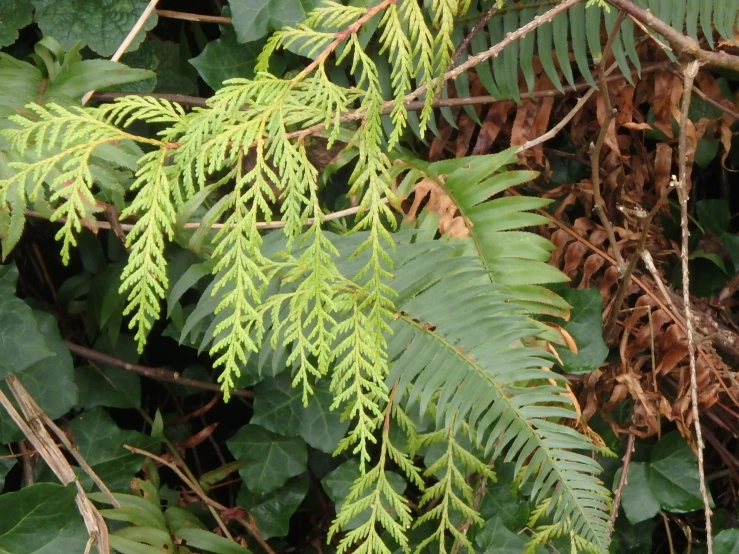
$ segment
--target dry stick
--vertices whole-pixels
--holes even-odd
[[[454,79],[471,68],[488,59],[495,57],[507,46],[517,40],[522,38],[532,31],[546,23],[551,22],[553,18],[559,14],[564,12],[573,6],[584,0],[565,0],[543,14],[535,17],[532,21],[510,33],[501,41],[487,50],[471,57],[464,63],[450,71],[447,71],[443,77],[443,81]],[[416,99],[428,89],[428,85],[423,85],[406,96],[405,101],[409,102]]]
[[[494,3],[480,18],[456,49],[450,60],[447,71],[451,71],[454,67],[457,61],[470,44],[474,37],[478,34],[491,18],[498,10],[497,4]]]
[[[626,266],[620,252],[613,227],[607,216],[605,202],[601,194],[600,167],[600,158],[603,144],[611,122],[615,115],[612,106],[605,76],[605,63],[611,53],[613,42],[622,22],[625,18],[625,12],[620,12],[610,33],[600,62],[599,79],[599,89],[604,102],[605,118],[595,144],[591,144],[590,152],[591,172],[591,177],[594,199],[594,208],[605,230],[616,260],[616,265],[620,275],[624,275]]]
[[[151,97],[177,103],[183,106],[190,107],[199,107],[203,108],[207,107],[206,98],[179,94],[157,93],[150,92],[144,93],[120,92],[95,92],[91,99],[102,103],[112,102],[119,98],[133,96]]]
[[[646,247],[646,242],[651,224],[653,219],[662,207],[667,198],[667,195],[670,189],[668,188],[659,199],[644,219],[638,244],[636,250],[628,264],[623,271],[607,322],[604,328],[604,334],[607,341],[615,327],[618,317],[630,283],[633,272]]]
[[[156,12],[158,16],[166,18],[176,19],[194,22],[224,24],[231,24],[233,20],[229,17],[190,13],[170,10],[157,9]]]
[[[165,459],[150,452],[128,445],[124,445],[125,448],[133,453],[147,457],[171,469],[201,500],[207,506],[224,512],[228,508],[207,496],[195,482],[183,473],[177,465]],[[245,527],[250,534],[268,554],[276,554],[270,546],[261,536],[261,534],[255,526],[247,522],[242,518],[234,518]]]
[[[687,139],[688,114],[694,80],[701,64],[698,60],[693,60],[684,68],[684,89],[682,98],[679,140],[679,169],[678,194],[680,206],[681,218],[680,222],[682,238],[681,255],[683,299],[690,368],[690,381],[692,412],[696,435],[700,491],[703,499],[706,524],[706,540],[707,554],[713,554],[711,511],[705,479],[703,450],[704,445],[700,423],[700,418],[698,402],[698,391],[694,335],[694,322],[690,304],[689,275],[688,259],[689,253],[688,204],[690,190],[687,166]]]
[[[356,214],[362,209],[361,206],[357,206],[332,213],[327,215],[320,220],[323,222],[330,221]],[[256,223],[256,228],[262,230],[276,229],[285,227],[288,222],[280,220],[271,222],[260,222]],[[27,216],[43,219],[48,219],[48,217],[36,211],[29,210],[25,212]],[[198,229],[202,224],[197,222],[183,224],[182,229],[187,230],[191,230]],[[96,228],[110,230],[113,226],[108,222],[96,221]],[[134,226],[133,224],[119,223],[118,226],[121,231],[130,232]],[[223,229],[227,224],[213,224],[208,227],[214,230]],[[310,226],[315,222],[315,218],[308,218],[303,223],[304,226]],[[58,218],[56,222],[62,223],[67,220],[63,218]],[[381,204],[386,204],[389,200],[386,198],[381,200]]]
[[[151,0],[139,18],[126,37],[111,58],[111,61],[118,61],[126,50],[130,45],[149,17],[154,10],[159,0]],[[88,91],[82,98],[81,103],[83,106],[88,102],[95,91]]]
[[[13,393],[28,421],[21,416],[2,390],[0,390],[0,403],[49,467],[64,485],[75,483],[77,490],[75,501],[82,516],[90,538],[87,544],[86,553],[91,549],[92,544],[97,544],[100,554],[109,554],[110,550],[108,530],[101,515],[89,499],[72,468],[39,419],[29,416],[35,411],[28,402],[29,396],[16,376],[11,375],[6,378],[6,382]]]
[[[675,51],[688,55],[706,65],[739,71],[739,57],[727,53],[723,51],[715,52],[703,50],[697,41],[679,32],[663,21],[655,16],[649,11],[643,9],[629,0],[605,0],[611,5],[625,12],[630,16],[660,34],[668,40]]]
[[[181,376],[179,373],[163,368],[156,368],[130,363],[114,357],[65,340],[64,342],[71,352],[89,360],[103,363],[142,375],[155,380],[219,392],[222,392],[221,387],[214,383],[205,382]],[[244,390],[235,390],[230,394],[246,398],[254,397],[252,391]]]
[[[627,482],[628,472],[632,456],[634,450],[635,436],[634,434],[630,434],[627,440],[626,451],[623,460],[621,473],[617,487],[614,493],[613,507],[609,523],[609,527],[607,531],[608,537],[612,534],[618,514],[624,489]]]

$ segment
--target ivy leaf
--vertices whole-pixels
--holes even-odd
[[[33,10],[31,5],[25,0],[4,0],[0,5],[0,47],[8,46],[14,43],[18,39],[19,35],[18,31],[31,23],[33,18]]]
[[[78,389],[74,379],[74,368],[72,358],[68,349],[62,340],[55,317],[45,312],[33,311],[32,315],[44,340],[44,346],[52,355],[34,363],[17,376],[21,383],[43,411],[52,419],[56,419],[64,415],[77,403]],[[0,442],[10,442],[20,431],[5,410],[0,410]],[[0,387],[7,395],[11,394],[3,382]]]
[[[627,483],[623,490],[622,505],[625,514],[630,523],[634,525],[652,518],[660,511],[660,503],[652,491],[648,482],[649,464],[642,462],[632,462],[629,467]],[[614,478],[614,485],[613,489],[615,490],[621,474],[621,469],[619,469]]]
[[[79,406],[89,410],[98,406],[121,408],[138,408],[141,404],[141,378],[135,373],[105,364],[97,364],[95,368],[87,365],[76,368],[75,377],[79,391]],[[121,335],[113,347],[107,335],[102,335],[94,344],[93,350],[107,354],[130,363],[136,363],[139,359],[135,341],[130,335]]]
[[[684,513],[698,510],[704,507],[699,487],[699,476],[697,466],[697,459],[687,443],[680,435],[678,431],[672,431],[662,437],[652,450],[648,476],[649,487],[660,503],[661,509],[676,513]]]
[[[239,42],[246,43],[254,41],[264,37],[272,30],[278,30],[285,26],[294,25],[303,20],[316,4],[316,0],[230,0],[230,4],[233,25]]]
[[[32,310],[27,304],[15,296],[15,285],[18,275],[17,267],[11,265],[3,275],[3,282],[0,288],[0,335],[2,339],[0,343],[0,379],[4,379],[12,373],[19,373],[39,361],[54,355],[53,351],[46,347],[43,335],[40,331]]]
[[[225,80],[233,78],[245,78],[250,79],[254,77],[254,70],[258,57],[266,42],[264,39],[252,41],[243,44],[238,40],[233,26],[221,26],[221,37],[208,43],[200,55],[189,60],[191,64],[207,84],[215,90],[221,89]],[[273,56],[269,68],[274,75],[279,75],[285,70],[285,64],[284,59],[278,56]]]
[[[558,287],[557,291],[568,303],[572,305],[571,318],[564,328],[573,338],[578,347],[578,353],[574,354],[571,350],[565,347],[557,347],[557,351],[562,361],[564,370],[568,373],[575,375],[583,375],[598,369],[605,360],[608,354],[608,348],[602,337],[602,315],[603,311],[602,298],[598,290],[594,288],[580,290]]]
[[[523,501],[514,491],[515,476],[513,472],[513,464],[496,464],[496,474],[498,481],[494,483],[489,482],[479,508],[479,512],[482,518],[486,520],[496,516],[500,517],[506,527],[515,530],[525,527],[530,515],[530,507],[528,503]]]
[[[291,386],[291,377],[287,375],[261,382],[255,389],[254,416],[250,422],[282,435],[300,435],[310,446],[327,453],[332,453],[345,434],[350,422],[347,420],[342,422],[339,412],[329,410],[334,398],[327,385],[316,386],[307,407],[302,405],[302,390]]]
[[[149,0],[31,0],[36,8],[36,20],[44,35],[53,36],[65,49],[69,49],[78,41],[88,46],[94,51],[104,57],[110,57],[120,45],[145,9]],[[146,31],[153,29],[157,22],[157,15],[152,13],[146,21],[142,30],[137,34],[128,50],[134,51],[144,39]]]
[[[264,495],[253,494],[245,485],[240,488],[237,498],[237,505],[246,508],[253,517],[262,536],[266,540],[273,537],[281,537],[288,534],[290,519],[300,505],[307,494],[311,482],[306,474],[302,474],[288,480],[284,486]]]
[[[227,447],[236,459],[246,461],[245,465],[239,471],[245,485],[253,492],[257,494],[265,494],[275,490],[285,484],[288,479],[305,471],[307,466],[307,449],[303,440],[298,437],[288,437],[278,436],[257,425],[247,424],[240,429],[234,437],[227,441]]]
[[[510,531],[504,524],[502,518],[495,516],[486,521],[483,527],[475,536],[475,541],[481,554],[519,554],[526,551],[526,538]]]
[[[52,483],[38,483],[26,487],[17,492],[6,493],[0,496],[0,553],[26,554],[68,552],[84,552],[88,537],[84,525],[75,504],[76,488],[72,485],[66,487]]]
[[[731,214],[729,206],[725,200],[709,199],[696,202],[696,209],[697,217],[701,225],[706,228],[711,230],[715,234],[720,236],[729,229]]]
[[[80,415],[69,423],[69,427],[73,439],[80,453],[112,491],[125,491],[129,489],[131,477],[141,469],[144,460],[141,456],[135,455],[125,449],[123,445],[130,445],[141,449],[150,450],[158,444],[157,440],[136,431],[120,429],[106,412],[100,408],[96,408]],[[92,484],[87,475],[81,475],[80,478],[84,486],[89,489]]]
[[[726,529],[721,531],[714,537],[713,548],[714,554],[739,554],[739,529],[734,528],[732,529]]]

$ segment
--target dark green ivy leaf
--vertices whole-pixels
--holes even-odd
[[[699,476],[697,466],[697,458],[685,440],[676,430],[663,436],[652,449],[649,467],[648,481],[651,490],[660,503],[661,509],[675,513],[685,513],[701,509],[703,505],[702,498],[699,487]]]
[[[290,519],[302,502],[308,491],[310,483],[309,476],[305,473],[288,480],[284,486],[264,495],[256,495],[245,486],[240,488],[237,498],[237,505],[246,508],[254,518],[262,536],[266,540],[273,537],[281,537],[288,534]]]
[[[36,20],[44,35],[53,36],[65,49],[69,49],[78,41],[104,57],[110,57],[120,45],[145,9],[149,0],[31,0],[36,8]],[[143,28],[136,36],[128,50],[134,51],[144,39],[146,31],[153,29],[157,22],[157,14],[151,14],[146,21]]]
[[[655,496],[650,487],[648,482],[649,464],[642,462],[632,462],[629,467],[627,483],[623,490],[622,503],[622,507],[627,518],[632,525],[648,520],[655,516],[660,510],[660,502]],[[614,478],[614,485],[613,490],[615,490],[621,474],[621,469],[619,469]]]
[[[38,483],[24,488],[17,492],[0,495],[0,552],[11,554],[51,554],[84,552],[88,537],[82,520],[75,504],[76,489],[74,485],[66,487],[52,483]]]
[[[253,492],[257,494],[265,494],[275,490],[285,484],[288,479],[305,471],[307,467],[307,450],[306,445],[300,437],[286,437],[277,435],[257,425],[247,424],[240,429],[233,438],[227,441],[227,447],[236,459],[246,462],[239,472],[246,486]]]
[[[101,408],[96,408],[80,415],[69,423],[69,429],[80,454],[112,491],[127,491],[132,477],[141,469],[144,460],[141,456],[133,454],[123,447],[127,445],[151,451],[160,441],[136,431],[120,429],[106,412]],[[91,486],[91,480],[84,474],[80,479],[87,489]]]
[[[520,554],[526,551],[527,540],[525,535],[518,535],[507,528],[500,517],[496,516],[485,522],[484,527],[475,535],[475,542],[479,548],[477,551],[480,554]],[[546,551],[537,547],[536,552],[544,552]]]
[[[696,202],[696,211],[698,220],[702,226],[710,230],[715,234],[720,236],[728,230],[730,222],[731,216],[730,210],[727,202],[723,200],[709,199]]]
[[[726,529],[721,531],[714,537],[713,548],[714,554],[739,554],[739,529],[734,528],[732,529]]]
[[[316,386],[307,407],[302,406],[302,388],[292,387],[290,375],[286,375],[260,383],[255,390],[254,415],[251,422],[282,435],[292,436],[299,435],[311,446],[326,453],[332,453],[345,433],[349,425],[349,420],[342,422],[338,412],[329,410],[334,397],[327,386]]]
[[[12,456],[7,448],[0,446],[0,491],[2,491],[5,481],[6,476],[16,463],[16,458]]]
[[[594,288],[581,290],[564,288],[557,291],[568,303],[572,305],[571,318],[563,328],[572,336],[578,348],[579,353],[575,354],[566,347],[557,346],[557,351],[563,363],[563,369],[568,373],[575,375],[583,375],[598,369],[605,360],[608,354],[608,348],[602,337],[602,315],[603,311],[602,298],[598,290]]]
[[[21,383],[43,411],[53,420],[65,415],[78,401],[78,389],[74,379],[74,370],[72,358],[68,349],[62,340],[55,317],[45,312],[33,311],[32,315],[44,340],[44,347],[54,354],[36,362],[17,375]],[[0,410],[0,442],[10,442],[20,431],[5,410]],[[7,395],[11,394],[4,382],[0,387]]]
[[[230,0],[230,6],[233,24],[239,42],[246,43],[260,39],[267,35],[270,30],[278,30],[285,26],[291,26],[303,20],[306,16],[316,5],[316,0]]]

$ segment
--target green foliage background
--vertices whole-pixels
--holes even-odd
[[[602,309],[587,292],[554,293],[550,286],[567,278],[547,263],[553,245],[526,229],[546,221],[533,211],[549,202],[534,196],[503,196],[507,188],[528,184],[537,174],[514,169],[514,150],[427,164],[412,149],[437,129],[433,100],[445,92],[443,77],[465,27],[491,5],[452,1],[314,2],[294,0],[233,0],[225,11],[233,20],[210,42],[198,25],[191,41],[171,42],[145,36],[158,22],[150,18],[121,64],[102,60],[116,49],[147,2],[14,1],[0,8],[0,83],[0,123],[0,236],[6,261],[0,282],[0,318],[6,333],[0,353],[0,378],[15,373],[51,418],[65,417],[79,451],[113,491],[121,505],[102,512],[112,523],[112,547],[120,552],[176,551],[245,552],[244,547],[208,531],[217,525],[196,503],[183,509],[150,463],[133,484],[146,495],[129,495],[132,476],[142,470],[143,459],[122,448],[124,444],[157,452],[194,431],[174,424],[162,436],[149,418],[149,435],[120,427],[104,408],[143,408],[139,378],[102,363],[75,366],[49,308],[17,295],[18,271],[12,262],[32,226],[29,211],[55,223],[62,263],[72,265],[56,296],[60,310],[77,318],[76,335],[96,350],[135,363],[151,342],[174,339],[197,361],[181,374],[220,383],[226,401],[236,390],[253,389],[253,405],[233,396],[236,431],[224,442],[235,463],[198,476],[204,491],[236,469],[243,482],[235,504],[250,511],[263,537],[279,549],[302,508],[324,493],[334,502],[326,537],[337,552],[453,551],[500,552],[610,551],[610,490],[600,481],[605,449],[577,430],[577,413],[547,345],[558,337],[543,321],[575,315],[567,330],[591,348],[565,357],[564,370],[577,375],[595,370],[608,354],[600,336],[588,336]],[[588,65],[600,56],[601,30],[614,25],[614,12],[580,3],[476,69],[491,95],[519,99],[518,72],[533,86],[532,57],[536,50],[549,77],[560,87],[552,52],[568,83],[574,84],[569,52],[584,79],[592,80]],[[0,548],[10,552],[83,551],[86,538],[80,521],[72,517],[73,490],[41,482],[0,496],[8,511],[0,532]],[[413,224],[401,221],[393,207],[423,179],[436,183],[455,203],[471,234],[467,240],[439,239],[434,213]],[[640,489],[628,489],[624,502],[629,527],[645,522],[659,509],[694,510],[697,492],[688,484],[678,499],[658,479],[676,468],[663,466],[657,446],[643,469],[654,497],[643,505]],[[551,7],[552,3],[527,2],[494,16],[471,46],[480,53]],[[697,23],[727,33],[723,15],[737,9],[717,0],[713,9],[681,13],[659,2],[659,16],[695,35]],[[123,247],[112,234],[91,234],[107,204],[132,224]],[[640,63],[633,47],[633,26],[623,24],[613,52],[624,73]],[[78,106],[83,93],[106,89],[141,93],[91,107]],[[193,108],[147,92],[193,93],[214,88],[204,107]],[[664,437],[658,445],[682,459],[681,475],[693,475],[694,463],[681,439]],[[0,418],[0,437],[5,445],[21,437],[4,413]],[[324,218],[354,200],[360,210],[339,222]],[[26,526],[38,526],[40,546],[18,542]],[[33,22],[42,39],[31,41],[17,34]],[[418,114],[405,108],[412,91],[424,102]],[[470,90],[465,72],[454,81],[459,96]],[[315,151],[335,151],[328,164],[316,163]],[[176,384],[171,392],[186,399],[196,393]],[[3,480],[12,466],[1,462]]]

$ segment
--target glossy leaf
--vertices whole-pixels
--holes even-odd
[[[290,519],[307,495],[310,485],[308,474],[302,474],[288,480],[285,485],[273,491],[263,495],[254,494],[246,486],[242,486],[237,497],[237,505],[247,509],[254,518],[262,536],[265,540],[274,537],[281,537],[287,535],[289,530]]]
[[[275,490],[283,485],[291,477],[298,475],[306,470],[307,458],[307,449],[303,440],[298,437],[286,437],[277,435],[257,425],[249,424],[242,427],[234,437],[227,441],[228,448],[235,458],[246,462],[239,472],[246,486],[253,492],[260,494],[265,494]]]
[[[632,525],[648,520],[658,514],[661,508],[659,500],[656,498],[649,485],[648,479],[649,471],[649,464],[642,462],[632,462],[629,467],[628,480],[623,490],[622,503],[622,507],[627,518]],[[614,491],[620,479],[621,470],[619,469],[614,478]]]
[[[598,369],[603,363],[608,355],[609,350],[603,339],[602,322],[603,313],[602,298],[598,289],[591,288],[582,290],[566,288],[557,289],[562,296],[572,307],[570,320],[562,326],[573,338],[578,348],[577,354],[573,353],[569,348],[561,346],[556,347],[563,364],[563,369],[568,373],[575,375],[583,375]]]

